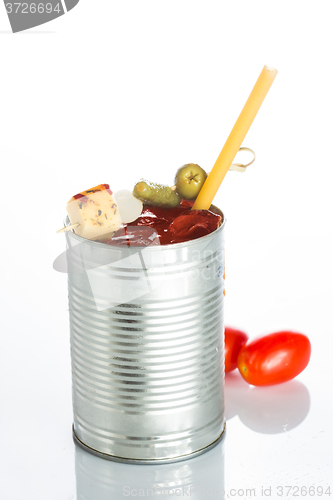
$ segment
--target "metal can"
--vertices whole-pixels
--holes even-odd
[[[161,246],[153,245],[146,247],[114,246],[85,239],[70,232],[66,233],[67,253],[74,419],[73,434],[75,442],[88,451],[107,459],[124,462],[148,464],[165,463],[187,459],[210,449],[221,440],[225,428],[224,409],[224,330],[223,321],[224,277],[223,224],[216,231],[203,237],[182,243]]]

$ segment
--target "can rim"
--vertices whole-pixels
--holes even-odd
[[[66,234],[67,235],[82,243],[89,244],[93,246],[103,246],[103,248],[109,247],[109,248],[114,250],[135,249],[141,249],[147,251],[157,251],[156,249],[162,250],[171,249],[175,249],[192,246],[196,244],[200,241],[201,242],[205,239],[213,238],[217,234],[222,231],[225,225],[226,219],[223,212],[221,211],[223,218],[222,224],[214,231],[206,235],[190,240],[184,242],[167,244],[167,245],[146,246],[134,245],[129,246],[121,245],[106,245],[105,243],[96,241],[81,237],[73,232],[73,230],[68,231]],[[68,215],[64,219],[63,223],[66,228],[70,223]]]
[[[224,419],[223,424],[223,430],[217,439],[208,445],[188,454],[168,458],[150,459],[139,459],[119,457],[114,455],[110,455],[91,448],[80,440],[77,435],[74,428],[74,423],[72,426],[72,435],[74,443],[87,452],[91,454],[106,460],[116,462],[127,464],[142,465],[146,466],[153,465],[163,465],[185,461],[199,456],[209,451],[216,446],[223,440],[225,439],[226,433],[226,422]]]

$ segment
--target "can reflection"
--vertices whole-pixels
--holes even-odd
[[[224,441],[208,452],[186,461],[172,464],[140,465],[125,464],[107,461],[86,452],[79,447],[75,446],[75,462],[77,493],[77,500],[118,500],[137,497],[142,498],[184,498],[199,499],[209,497],[213,498],[224,499]]]

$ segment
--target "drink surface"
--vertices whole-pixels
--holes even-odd
[[[127,225],[126,224],[117,231],[111,239],[103,242],[112,245],[145,246],[157,244],[164,245],[184,242],[199,238],[209,234],[217,229],[223,221],[223,216],[221,212],[214,207],[210,207],[210,210],[191,210],[193,202],[183,200],[180,206],[173,208],[166,208],[149,205],[144,205],[141,215],[134,221]]]

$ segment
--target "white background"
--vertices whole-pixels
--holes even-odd
[[[0,98],[1,230],[1,330],[0,497],[5,500],[67,500],[76,498],[123,498],[120,487],[124,477],[135,477],[139,468],[121,469],[119,485],[108,484],[100,494],[97,476],[83,485],[79,472],[75,480],[75,450],[71,438],[71,383],[66,275],[53,271],[52,262],[65,248],[64,236],[54,234],[61,227],[67,200],[75,193],[101,183],[109,183],[113,190],[130,189],[141,177],[171,185],[177,168],[192,161],[210,171],[264,64],[275,66],[280,71],[243,145],[254,149],[258,158],[245,174],[229,172],[214,201],[226,214],[226,324],[244,329],[251,337],[282,328],[298,330],[309,336],[313,351],[309,366],[295,381],[270,389],[250,389],[236,373],[226,379],[227,428],[224,467],[225,487],[231,498],[231,488],[255,488],[259,498],[262,486],[272,487],[271,498],[278,498],[277,485],[331,486],[332,456],[332,233],[332,82],[332,1],[200,1],[192,0],[144,1],[82,0],[70,13],[40,28],[12,35],[4,7],[0,6],[1,84]],[[208,487],[217,479],[209,473],[216,456],[209,452],[199,466]],[[91,470],[118,475],[115,466],[89,456]],[[188,461],[186,470],[195,477],[195,461]],[[77,471],[85,456],[76,452]]]

